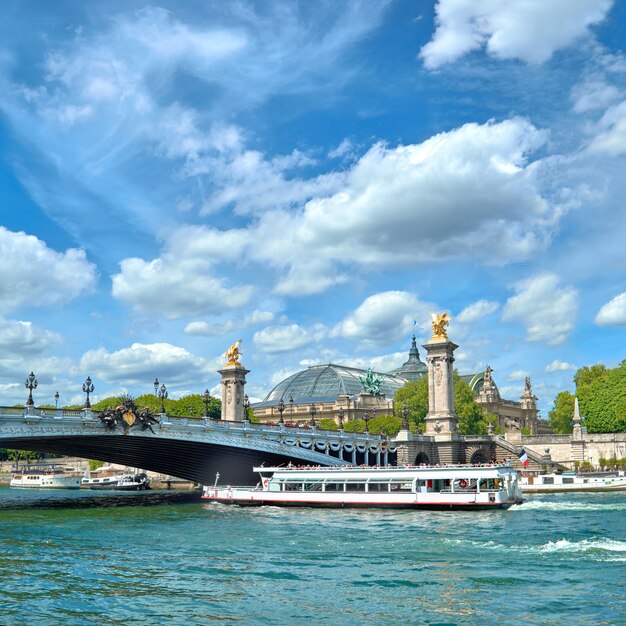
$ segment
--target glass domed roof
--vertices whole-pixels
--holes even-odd
[[[308,402],[328,402],[336,400],[338,396],[345,395],[353,396],[362,392],[362,386],[359,377],[365,377],[366,370],[333,364],[311,366],[305,370],[295,373],[279,383],[266,397],[260,405],[276,403],[281,399],[287,405],[292,397],[295,404],[300,404]],[[407,382],[404,378],[390,374],[374,373],[384,377],[380,387],[381,392],[389,399],[393,397],[396,391]]]

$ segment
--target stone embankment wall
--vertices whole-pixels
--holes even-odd
[[[600,467],[600,458],[626,458],[626,433],[606,433],[604,434],[584,434],[581,439],[575,439],[570,435],[557,435],[523,436],[521,444],[525,449],[529,449],[539,454],[545,454],[545,450],[549,449],[549,454],[553,462],[564,464],[570,467],[574,467],[574,461],[589,461],[593,467]]]

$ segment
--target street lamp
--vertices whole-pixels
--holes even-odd
[[[165,409],[164,400],[168,398],[168,393],[164,384],[162,384],[159,391],[158,392],[158,396],[161,400],[161,413],[165,415]]]
[[[293,410],[294,400],[292,395],[291,394],[289,399],[290,411],[290,421],[293,422]]]
[[[58,404],[60,397],[58,390],[55,394],[54,399],[55,397],[55,408],[58,409]]]
[[[278,404],[277,409],[280,415],[279,422],[277,423],[281,424],[284,424],[283,415],[284,410],[285,412],[285,405],[283,400],[281,397]]]
[[[315,420],[315,416],[317,412],[317,410],[314,404],[312,402],[309,409],[309,410],[311,417],[310,423],[311,427],[316,425]]]
[[[244,412],[244,420],[248,421],[248,411],[250,407],[250,402],[249,398],[247,394],[245,394],[243,402]]]
[[[34,402],[33,400],[32,393],[33,389],[37,388],[38,382],[33,372],[27,377],[25,384],[25,388],[29,389],[29,396],[27,400],[26,405],[28,407],[34,406]]]
[[[83,392],[86,393],[86,400],[83,408],[91,408],[90,400],[89,396],[94,390],[94,386],[90,377],[88,375],[85,382],[82,387]]]
[[[339,429],[343,431],[344,408],[343,410],[343,407],[340,407],[337,414],[339,422]]]
[[[408,406],[406,402],[403,403],[402,412],[402,420],[401,429],[404,430],[408,430],[409,428],[408,417],[409,411],[410,413]]]
[[[205,405],[205,412],[204,417],[207,418],[209,417],[209,405],[211,398],[208,388],[207,388],[203,394],[202,398]]]
[[[155,377],[154,384],[153,382],[155,398],[157,396],[159,384],[158,378]]]
[[[368,413],[367,412],[363,414],[363,419],[365,422],[365,427],[364,434],[369,434],[369,423],[370,417]]]

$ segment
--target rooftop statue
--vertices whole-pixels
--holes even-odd
[[[525,379],[525,393],[529,394],[527,395],[532,395],[531,382],[531,380],[529,376],[528,375]]]
[[[431,340],[448,340],[447,332],[445,327],[449,325],[450,317],[444,312],[443,314],[439,315],[431,313],[433,333]]]
[[[384,376],[375,375],[370,367],[368,368],[365,377],[359,376],[359,380],[365,393],[369,393],[375,395],[381,395],[380,386],[384,380]]]
[[[240,339],[230,346],[226,352],[225,355],[227,359],[227,366],[241,366],[239,359],[242,354],[239,348],[240,343],[241,344],[242,340]]]

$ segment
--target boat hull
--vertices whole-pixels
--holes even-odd
[[[513,501],[490,503],[393,503],[367,502],[324,502],[302,501],[288,501],[257,499],[253,500],[241,499],[217,498],[202,496],[203,500],[222,504],[242,506],[266,506],[289,507],[328,508],[354,508],[406,510],[465,510],[469,511],[503,509],[507,509],[516,504],[522,503]]]

